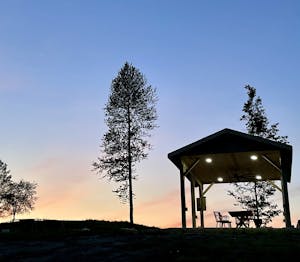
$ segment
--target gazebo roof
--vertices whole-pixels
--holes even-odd
[[[183,172],[189,170],[187,175],[188,179],[192,175],[195,179],[197,183],[208,184],[221,182],[224,183],[257,181],[259,175],[261,180],[281,180],[281,171],[284,171],[287,182],[290,182],[291,178],[292,154],[292,146],[282,143],[277,142],[226,128],[222,130],[181,148],[168,154],[168,158]],[[255,161],[250,157],[256,156]]]

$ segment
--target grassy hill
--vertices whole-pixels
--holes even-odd
[[[201,229],[188,229],[184,230],[178,228],[162,229],[137,225],[132,228],[128,222],[115,222],[88,220],[84,221],[63,221],[49,220],[41,221],[26,220],[14,223],[0,223],[0,261],[263,261],[279,261],[289,258],[298,257],[300,246],[300,229],[292,229],[253,228],[245,229],[217,229],[213,228]]]

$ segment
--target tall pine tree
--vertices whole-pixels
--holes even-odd
[[[278,209],[277,204],[270,199],[274,194],[276,190],[272,185],[265,181],[255,181],[257,182],[239,183],[234,183],[234,191],[228,190],[229,195],[233,196],[241,207],[245,209],[252,209],[255,213],[255,223],[258,228],[261,224],[265,225],[272,221],[273,217],[278,216],[282,211]],[[246,121],[246,126],[248,134],[258,136],[275,141],[283,143],[287,143],[287,136],[282,136],[278,135],[279,130],[278,123],[270,125],[270,124],[262,104],[262,99],[256,95],[256,89],[250,85],[246,85],[245,88],[247,90],[248,100],[244,103],[243,110],[243,114],[240,119],[242,121]]]
[[[151,85],[147,85],[147,82],[143,74],[131,64],[126,62],[112,82],[109,99],[105,107],[105,119],[108,129],[103,137],[100,156],[93,164],[94,169],[104,178],[115,182],[120,186],[114,191],[123,202],[129,202],[130,212],[130,223],[133,224],[133,188],[132,181],[137,178],[135,171],[136,163],[146,158],[151,147],[150,143],[146,140],[150,135],[150,131],[156,127],[155,120],[157,120],[156,104],[157,100],[156,90]]]

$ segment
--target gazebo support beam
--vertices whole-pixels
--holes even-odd
[[[183,175],[186,176],[190,173],[195,166],[200,162],[200,159],[196,159],[198,160],[194,161],[192,165],[185,171]]]
[[[289,205],[288,190],[286,176],[285,170],[283,168],[282,172],[281,181],[282,194],[283,202],[283,208],[284,212],[285,222],[287,228],[290,228],[291,226],[290,210]]]
[[[203,208],[200,208],[200,227],[203,228],[204,228],[204,212]],[[204,196],[203,191],[203,185],[201,182],[199,185],[199,193],[200,203],[202,203],[202,200]]]
[[[193,177],[191,177],[191,204],[192,220],[192,227],[195,228],[196,228],[196,216],[195,199],[195,182]]]
[[[273,161],[266,156],[264,155],[262,155],[262,158],[267,162],[270,164],[276,169],[280,172],[281,172],[281,168],[276,165]]]
[[[272,181],[270,180],[265,180],[273,186],[273,187],[277,189],[281,192],[282,192],[282,189],[278,186]]]
[[[202,185],[202,190],[203,194],[202,192],[203,196],[207,193],[207,191],[216,183],[213,182],[210,184],[209,185],[203,192],[203,185],[201,181],[196,177],[194,176],[193,178],[194,180],[199,186]],[[190,178],[192,178],[191,176]]]
[[[215,183],[214,182],[212,183],[204,190],[203,195],[204,196],[207,192]]]
[[[186,210],[185,193],[185,179],[184,174],[182,170],[180,170],[180,182],[181,198],[181,205],[182,221],[182,228],[186,228]]]

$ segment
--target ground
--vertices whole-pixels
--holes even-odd
[[[267,260],[280,261],[298,256],[300,248],[300,229],[268,229],[264,228],[258,229],[212,229],[168,229],[150,228],[138,225],[133,228],[125,222],[86,221],[74,222],[53,221],[47,224],[33,222],[13,227],[1,224],[0,247],[0,261],[157,261],[258,261]]]

